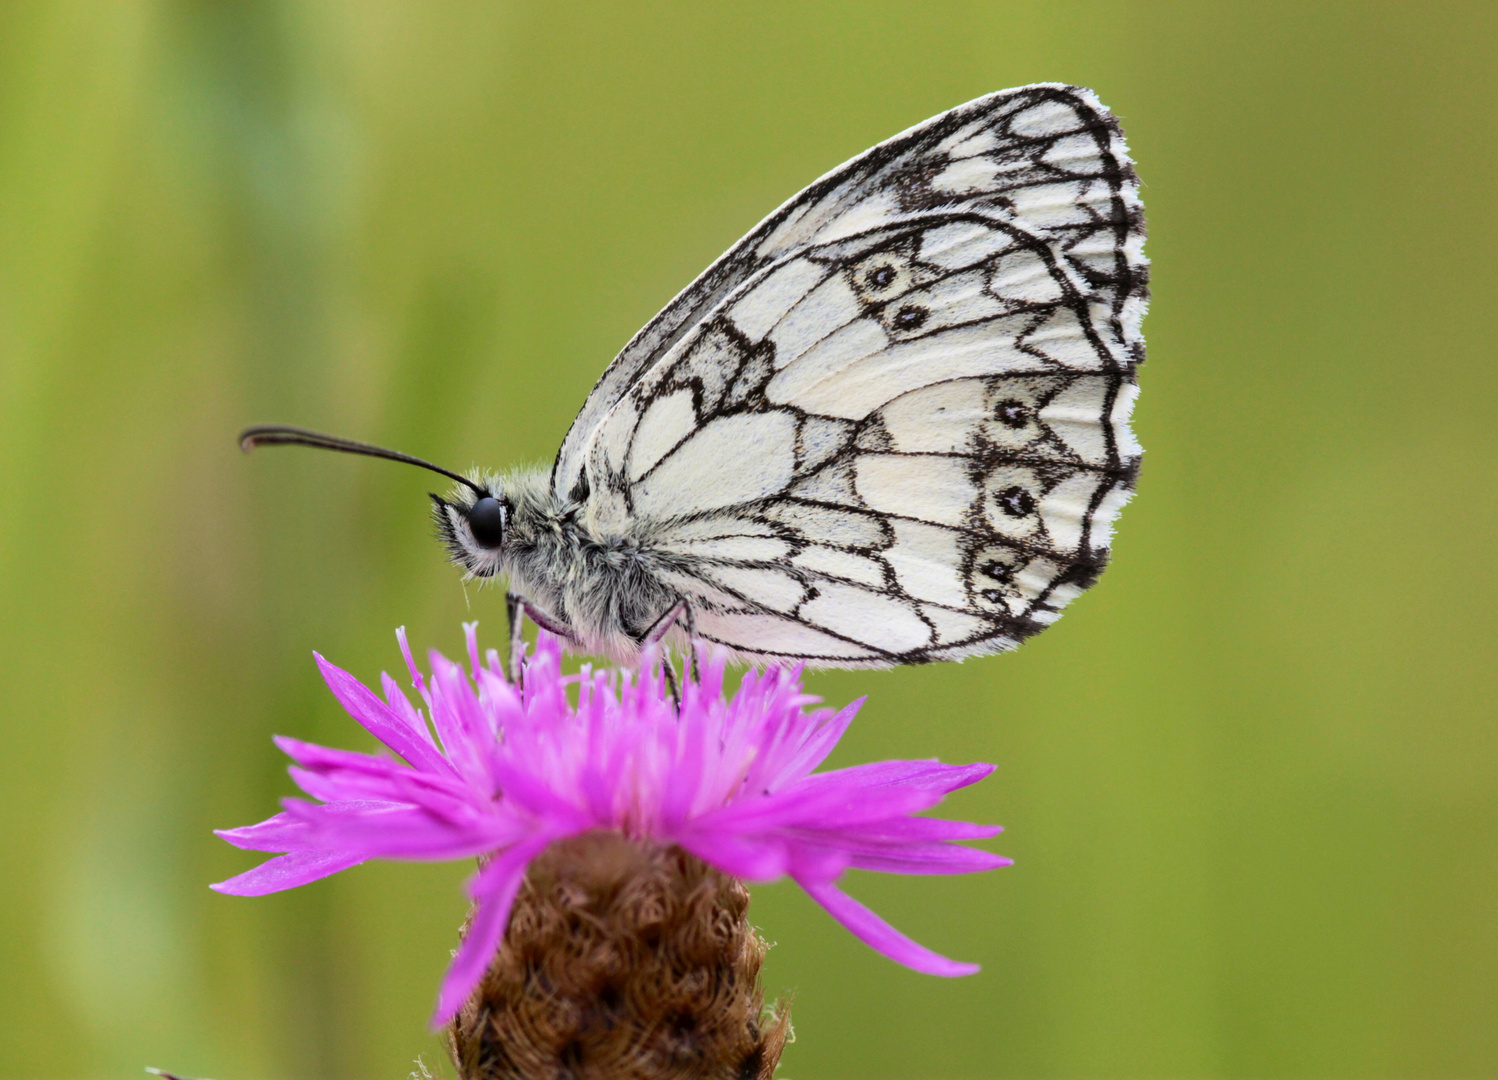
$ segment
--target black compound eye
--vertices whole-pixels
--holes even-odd
[[[467,520],[474,539],[480,547],[491,550],[500,548],[504,544],[507,514],[504,505],[496,498],[488,496],[479,499],[467,512]]]

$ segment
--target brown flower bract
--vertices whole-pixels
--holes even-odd
[[[631,841],[615,833],[597,832],[555,844],[532,863],[512,911],[504,941],[477,991],[447,1029],[460,1080],[770,1080],[790,1031],[785,1002],[766,1013],[758,976],[767,947],[747,920],[749,896],[743,885],[677,848]]]

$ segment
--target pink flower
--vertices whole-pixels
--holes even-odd
[[[993,766],[895,760],[814,774],[849,725],[862,699],[839,711],[805,708],[819,701],[802,693],[799,670],[748,672],[731,700],[723,696],[725,656],[708,656],[701,681],[686,683],[679,714],[655,665],[642,677],[625,671],[560,674],[560,642],[544,633],[518,687],[505,680],[495,651],[480,661],[474,624],[466,624],[470,672],[433,651],[429,683],[416,668],[402,629],[396,635],[431,724],[389,675],[382,675],[384,701],[346,672],[315,656],[324,678],[343,708],[404,762],[277,737],[276,744],[293,759],[292,778],[315,802],[287,798],[283,812],[257,825],[217,832],[236,847],[283,854],[212,888],[235,895],[259,895],[303,885],[373,858],[420,860],[488,857],[467,887],[477,909],[442,987],[433,1024],[446,1023],[471,993],[498,947],[528,864],[552,842],[599,829],[678,846],[725,873],[756,882],[789,876],[850,931],[880,953],[918,971],[949,976],[972,974],[978,966],[948,960],[906,937],[835,885],[848,867],[908,874],[965,873],[1007,865],[1011,860],[949,842],[994,836],[1000,828],[914,816],[992,772]],[[576,682],[577,705],[567,698]]]

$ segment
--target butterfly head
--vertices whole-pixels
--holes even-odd
[[[445,499],[432,493],[433,515],[439,538],[447,549],[453,562],[473,576],[490,577],[499,571],[502,552],[509,533],[512,507],[502,488],[490,479],[475,483],[466,482]]]

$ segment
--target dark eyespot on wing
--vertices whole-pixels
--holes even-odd
[[[1009,398],[1000,402],[995,409],[997,419],[1006,427],[1016,430],[1025,428],[1029,421],[1031,414],[1026,404],[1013,398]]]
[[[917,329],[925,323],[930,313],[928,309],[915,305],[905,305],[897,310],[892,320],[896,329],[904,331],[911,331]]]
[[[1005,489],[994,496],[994,500],[1004,514],[1017,518],[1026,517],[1034,513],[1036,504],[1034,496],[1030,490],[1016,485]]]

